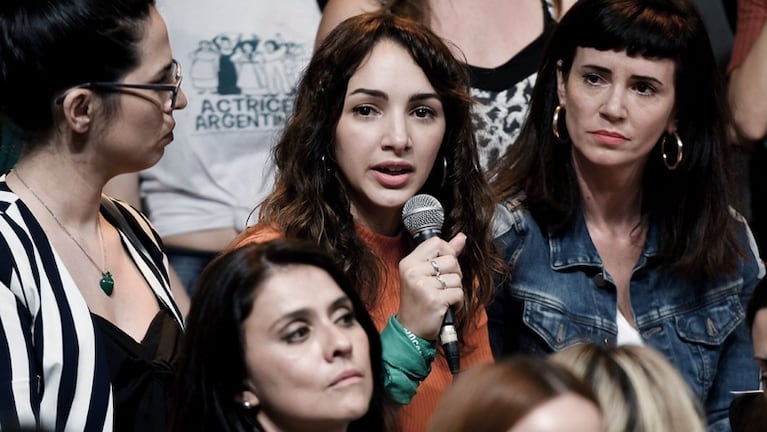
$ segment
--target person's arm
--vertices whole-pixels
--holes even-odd
[[[8,264],[7,274],[1,276],[0,287],[0,332],[3,336],[0,340],[0,430],[34,430],[36,423],[36,413],[39,409],[40,395],[37,390],[42,384],[38,382],[42,375],[36,371],[35,351],[32,345],[33,340],[31,319],[28,309],[18,301],[17,297],[7,284],[6,276],[15,277],[10,269],[10,261],[2,261]]]
[[[753,47],[741,66],[733,70],[730,77],[729,90],[729,95],[736,127],[739,133],[745,138],[752,141],[759,140],[767,135],[767,25],[764,25]]]
[[[436,342],[420,338],[402,326],[395,316],[391,316],[381,334],[384,371],[384,386],[387,393],[394,402],[401,404],[408,404],[414,395],[420,383],[429,375],[436,352]]]
[[[502,258],[505,262],[508,269],[513,268],[515,258],[519,256],[522,250],[527,229],[522,216],[515,212],[522,212],[518,208],[522,199],[520,195],[512,200],[513,211],[505,203],[497,205],[493,218],[493,233],[494,241]],[[497,275],[496,290],[494,297],[486,307],[488,332],[488,336],[493,355],[497,359],[513,352],[515,347],[506,346],[509,335],[510,322],[520,318],[509,314],[509,305],[513,302],[509,293],[513,288],[508,275]]]
[[[744,322],[732,333],[720,348],[720,360],[717,365],[717,374],[704,402],[708,425],[710,431],[724,431],[729,430],[729,419],[728,414],[729,406],[734,398],[732,391],[740,391],[755,390],[759,388],[759,369],[753,359],[753,352],[749,332]],[[750,288],[744,285],[743,293],[752,292],[753,286],[757,281],[746,281]],[[742,297],[747,297],[746,293]]]
[[[384,385],[387,392],[394,401],[400,404],[408,404],[415,394],[419,385],[431,373],[431,366],[436,354],[436,341],[426,340],[415,335],[400,324],[396,316],[392,316],[381,334],[381,338],[385,373]],[[481,309],[475,322],[467,326],[467,332],[464,336],[465,347],[461,351],[461,370],[465,370],[477,364],[493,362],[493,356],[489,344],[487,315]]]
[[[367,12],[374,12],[380,10],[381,6],[380,0],[329,0],[323,10],[315,41],[315,49],[334,28],[340,23],[346,19]]]
[[[729,431],[730,426],[728,416],[729,406],[734,398],[733,391],[755,390],[759,388],[760,382],[760,375],[759,368],[753,358],[753,348],[749,330],[744,317],[741,323],[732,332],[719,348],[719,360],[716,364],[716,375],[706,397],[703,401],[707,415],[709,431]],[[739,218],[745,229],[745,238],[741,244],[745,248],[743,262],[743,283],[739,296],[743,309],[746,309],[748,302],[765,271],[749,229],[744,219]]]
[[[738,0],[738,24],[734,50],[729,83],[729,98],[736,129],[741,136],[751,141],[755,141],[764,138],[767,133],[767,1],[761,0]],[[741,51],[745,52],[745,57],[740,58],[743,54],[737,54]]]

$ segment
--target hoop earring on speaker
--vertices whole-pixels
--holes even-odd
[[[668,134],[665,134],[662,140],[661,145],[661,153],[664,164],[669,171],[673,171],[679,166],[683,159],[683,143],[680,137],[677,132],[673,132],[673,135],[676,141],[677,146],[675,162],[672,164],[669,163],[669,156],[667,156],[665,145],[666,145],[667,138]]]
[[[321,161],[324,171],[329,174],[332,172],[332,168],[329,166],[328,159],[325,155],[322,155],[321,157]]]
[[[560,134],[559,129],[559,120],[560,112],[564,110],[562,106],[558,105],[554,111],[553,117],[552,130],[553,134],[557,140],[561,143],[567,142],[567,138],[563,138]]]
[[[440,189],[443,189],[446,183],[447,177],[447,171],[448,165],[447,160],[445,156],[443,156],[442,159],[443,160],[442,167],[443,169],[441,182]]]

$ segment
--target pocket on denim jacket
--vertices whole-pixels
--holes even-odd
[[[730,295],[718,298],[704,304],[697,308],[675,316],[675,327],[680,338],[688,342],[714,346],[722,344],[729,336],[745,319],[745,313],[736,290]]]
[[[614,343],[617,330],[615,323],[610,323],[594,315],[587,315],[575,314],[565,309],[549,302],[543,302],[537,299],[526,298],[524,307],[523,320],[525,325],[543,339],[550,349],[558,351],[576,343],[591,343],[610,344]]]

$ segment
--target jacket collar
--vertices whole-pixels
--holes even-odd
[[[549,227],[548,232],[548,237],[550,248],[550,265],[553,270],[564,270],[579,267],[595,267],[602,268],[603,264],[588,232],[582,211],[578,210],[572,227],[559,236],[555,235]],[[656,255],[658,251],[659,236],[657,224],[651,219],[645,244],[636,267],[639,268],[645,265],[648,259]]]

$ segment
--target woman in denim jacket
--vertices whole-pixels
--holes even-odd
[[[727,409],[734,391],[758,388],[759,373],[753,362],[748,330],[744,324],[744,305],[764,271],[747,224],[731,209],[725,157],[729,119],[724,90],[703,24],[693,7],[683,0],[581,0],[563,18],[547,47],[527,119],[518,140],[494,171],[493,185],[504,204],[498,208],[495,226],[496,242],[509,264],[509,272],[488,309],[491,343],[496,356],[517,352],[548,353],[583,341],[607,344],[642,343],[658,349],[676,366],[705,405],[710,430],[728,430]]]

